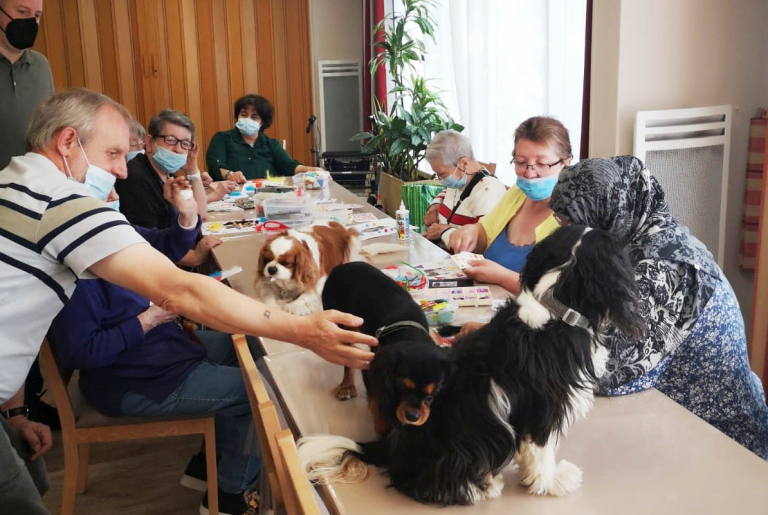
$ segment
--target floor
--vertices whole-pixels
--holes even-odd
[[[201,448],[202,436],[163,438],[130,442],[91,444],[87,490],[76,497],[75,515],[197,515],[202,493],[179,486],[179,480],[190,457]],[[60,431],[55,431],[54,436],[54,448],[45,456],[52,487],[44,497],[44,502],[52,515],[60,514],[63,477],[63,451]]]

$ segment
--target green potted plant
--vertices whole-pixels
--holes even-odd
[[[402,182],[419,180],[418,164],[423,160],[426,148],[435,133],[447,129],[462,131],[464,127],[454,121],[436,92],[429,88],[426,79],[417,75],[415,63],[424,60],[425,48],[422,40],[414,36],[414,32],[420,32],[422,37],[434,38],[435,22],[429,10],[435,5],[434,0],[404,0],[404,13],[388,15],[374,27],[373,34],[383,36],[373,44],[378,52],[369,64],[372,76],[382,65],[388,69],[394,86],[389,92],[393,101],[388,111],[374,98],[373,131],[358,133],[352,140],[366,140],[361,150],[374,153],[374,159],[380,173],[382,201],[387,212],[393,214],[400,202]],[[406,74],[406,69],[410,70],[410,78]]]

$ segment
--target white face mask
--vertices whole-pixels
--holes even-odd
[[[96,166],[90,163],[78,137],[78,143],[88,166],[85,176],[84,184],[92,195],[100,200],[105,201],[113,187],[116,180],[115,176]],[[69,180],[76,180],[72,175],[66,159],[63,155],[63,159]]]
[[[127,152],[126,157],[126,161],[130,161],[131,160],[139,154],[144,154],[146,150],[142,149],[141,150],[131,151]]]
[[[244,135],[248,137],[251,137],[255,135],[259,132],[261,125],[258,121],[243,117],[238,119],[235,125],[238,130]]]

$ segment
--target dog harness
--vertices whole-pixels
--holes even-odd
[[[383,326],[379,328],[375,331],[374,337],[378,339],[388,334],[390,334],[406,327],[416,327],[429,334],[428,329],[425,329],[422,325],[414,321],[406,320],[402,321],[396,322],[392,324]]]
[[[580,327],[587,330],[591,329],[589,322],[586,317],[585,317],[578,312],[568,307],[556,299],[554,297],[552,287],[543,293],[539,299],[540,303],[553,313],[559,317],[562,321],[571,326]]]

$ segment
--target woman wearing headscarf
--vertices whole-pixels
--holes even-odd
[[[611,396],[633,393],[654,387],[763,458],[768,460],[768,409],[761,383],[749,366],[743,317],[732,288],[706,247],[672,216],[662,188],[639,159],[630,155],[612,158],[585,160],[563,171],[551,197],[550,207],[561,222],[580,224],[609,231],[626,241],[641,295],[641,313],[649,328],[642,339],[634,340],[615,330],[609,339],[610,357],[606,373],[601,380],[601,394]]]

